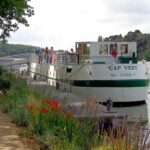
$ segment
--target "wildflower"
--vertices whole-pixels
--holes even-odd
[[[60,112],[62,110],[58,107],[53,107],[52,110],[55,111]]]
[[[66,112],[66,116],[69,120],[70,118],[71,120],[72,116],[70,112]]]
[[[58,103],[56,101],[46,100],[46,104],[48,104],[53,107],[58,107]]]
[[[58,103],[54,101],[49,101],[49,104],[52,106],[57,107],[58,105]]]
[[[48,104],[49,104],[49,100],[46,100],[45,103]]]
[[[37,105],[36,108],[36,110],[40,110],[40,106]]]
[[[46,108],[44,107],[41,109],[42,113],[46,113],[50,111]]]
[[[27,104],[26,109],[31,110],[35,107],[34,106],[32,103],[32,105],[28,105]]]
[[[41,100],[41,104],[44,104],[46,102],[43,100]],[[46,101],[47,101],[47,100],[46,99]]]

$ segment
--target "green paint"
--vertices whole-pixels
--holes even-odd
[[[75,80],[71,82],[72,87],[73,86],[88,87],[145,87],[149,85],[149,80],[143,79],[144,80],[137,79],[133,80],[133,79],[129,80]]]

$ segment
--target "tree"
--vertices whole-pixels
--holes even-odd
[[[103,41],[102,36],[99,36],[98,38],[98,42],[102,42]]]
[[[28,5],[28,2],[32,0],[0,0],[0,40],[2,41],[6,41],[6,38],[10,37],[10,32],[14,32],[19,29],[18,24],[22,24],[26,26],[29,26],[28,22],[26,18],[27,17],[32,17],[30,16],[34,15],[34,11],[32,6]]]

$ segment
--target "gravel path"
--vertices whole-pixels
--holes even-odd
[[[11,118],[10,120],[9,114],[3,113],[1,110],[2,110],[1,108],[3,107],[0,107],[0,146],[0,150],[29,150],[25,144],[23,144],[23,142],[20,138],[18,134],[17,129],[13,123],[11,123]]]

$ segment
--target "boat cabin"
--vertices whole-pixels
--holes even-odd
[[[121,63],[126,63],[124,64],[133,63],[137,63],[137,55],[136,46],[137,48],[136,42],[76,42],[75,49],[76,47],[76,51],[75,52],[71,51],[66,51],[62,50],[54,51],[53,52],[44,50],[40,51],[34,55],[34,56],[30,59],[35,60],[36,63],[44,63],[57,65],[58,64],[66,65],[70,64],[74,65],[75,64],[82,64],[87,61],[88,62],[90,62],[94,64]]]
[[[79,59],[78,63],[82,63],[82,61],[89,59],[94,63],[106,63],[113,62],[113,60],[116,64],[116,62],[121,63],[137,63],[137,55],[136,46],[137,48],[136,42],[77,42],[76,45],[76,54],[78,55]]]

